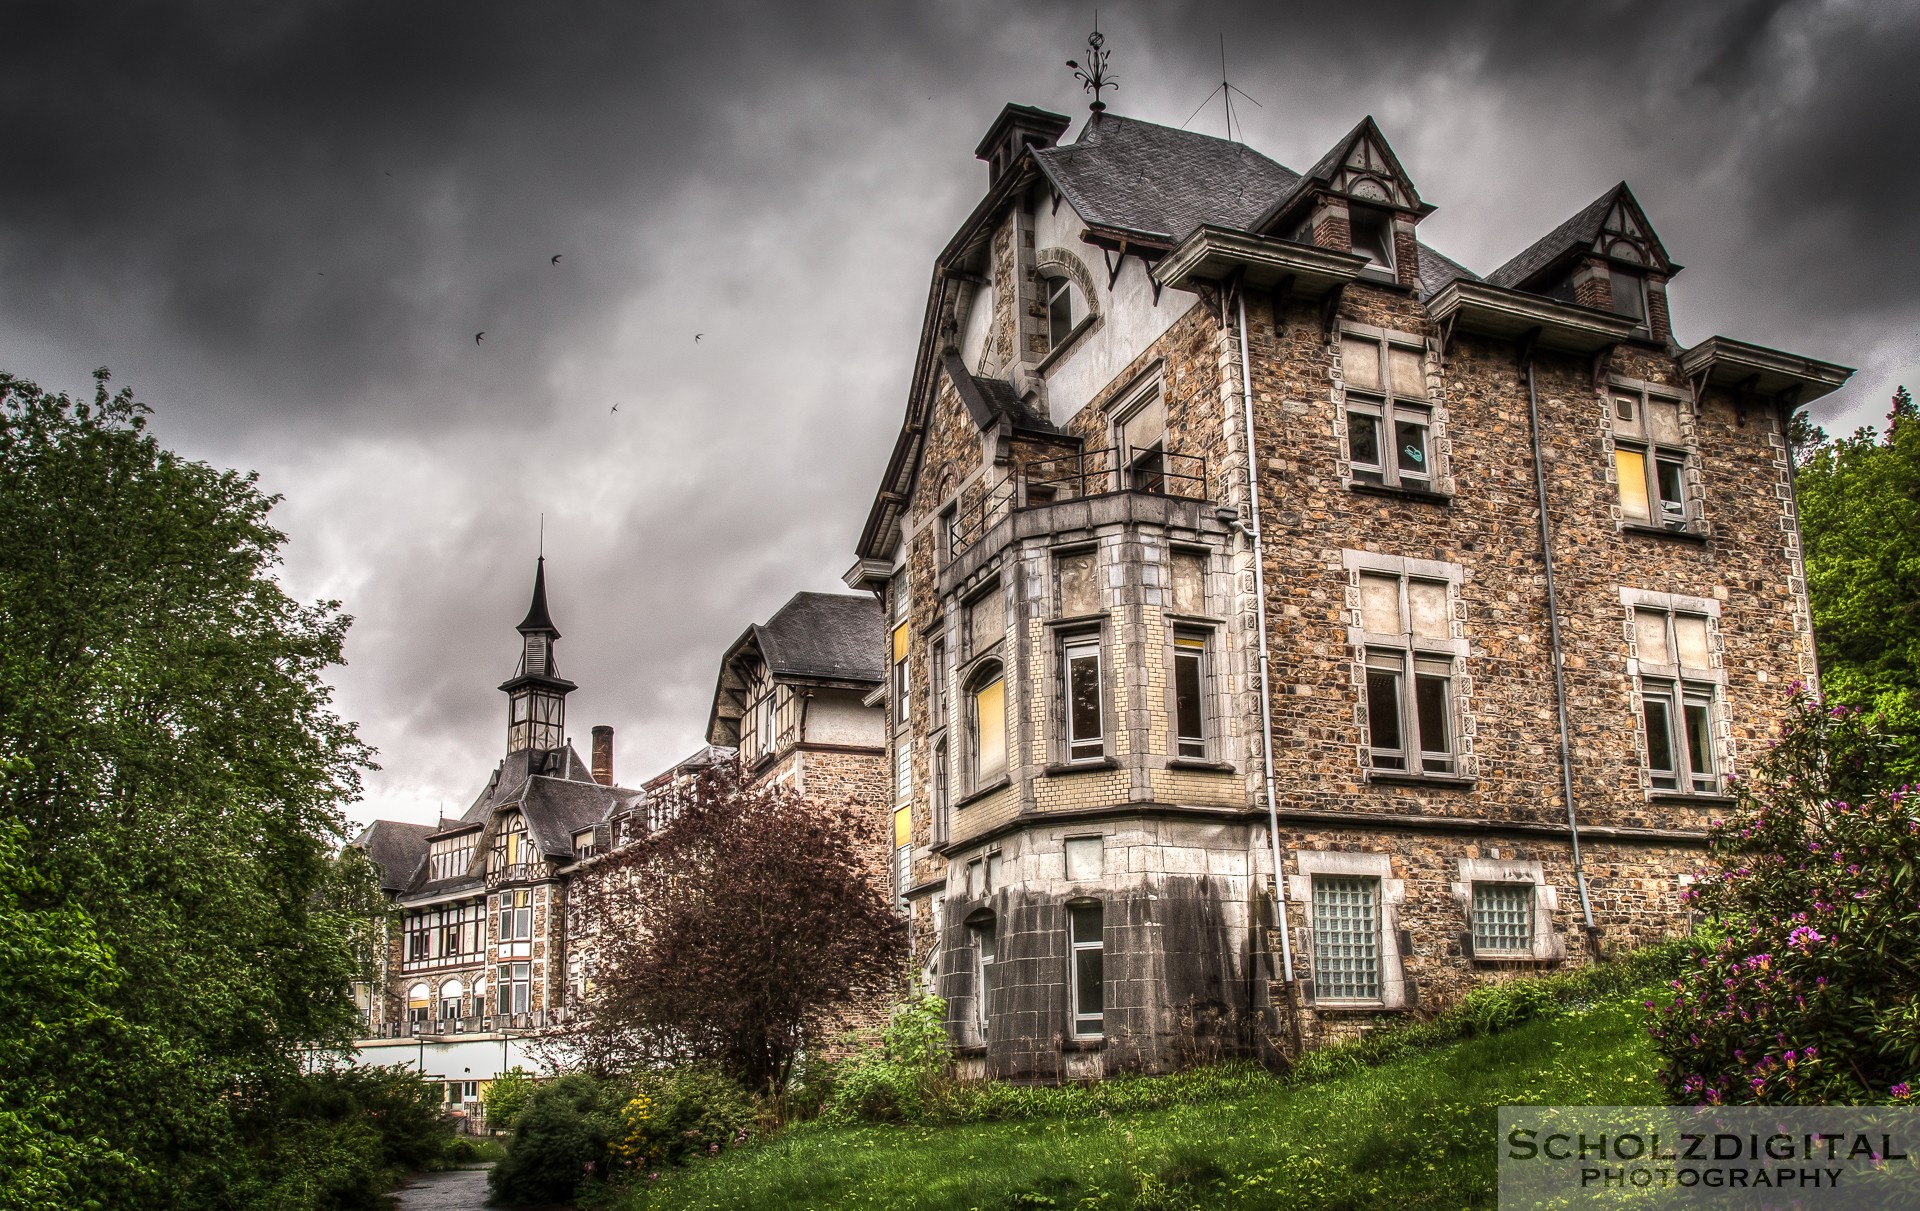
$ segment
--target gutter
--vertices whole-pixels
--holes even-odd
[[[1556,704],[1559,752],[1568,829],[1584,924],[1591,940],[1595,931],[1588,886],[1584,869],[1571,775],[1571,756],[1567,704],[1564,680],[1562,641],[1558,624],[1557,598],[1552,556],[1552,535],[1541,442],[1532,343],[1523,344],[1529,409],[1531,449],[1534,466],[1541,546],[1544,568]]]
[[[1243,432],[1246,445],[1249,528],[1247,532],[1253,551],[1262,725],[1262,758],[1274,884],[1274,894],[1281,939],[1283,981],[1291,991],[1295,983],[1290,940],[1290,930],[1280,844],[1272,750],[1272,724],[1270,682],[1270,660],[1264,585],[1264,557],[1257,486],[1257,468],[1251,396],[1250,357],[1243,289],[1236,289],[1237,313],[1243,407]]]

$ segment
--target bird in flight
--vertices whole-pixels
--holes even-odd
[[[477,345],[483,341],[485,334],[484,330],[475,334],[475,344]]]
[[[610,413],[617,413],[620,405],[616,402],[610,409]]]
[[[704,334],[702,333],[696,333],[694,339],[696,343],[700,342]]]
[[[550,263],[553,265],[557,265],[561,260],[563,254],[556,254],[551,257]]]

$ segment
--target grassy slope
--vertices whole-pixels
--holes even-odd
[[[800,1128],[729,1156],[665,1176],[629,1204],[650,1211],[749,1208],[901,1208],[934,1209],[1193,1207],[1452,1208],[1493,1205],[1495,1110],[1501,1104],[1644,1104],[1662,1101],[1639,1002],[1615,997],[1592,1009],[1429,1051],[1321,1083],[1273,1088],[1244,1098],[1107,1119],[1082,1118],[935,1127]]]

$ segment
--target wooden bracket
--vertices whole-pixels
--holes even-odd
[[[1122,238],[1118,247],[1119,258],[1117,262],[1106,248],[1102,247],[1102,254],[1109,274],[1108,289],[1112,289],[1128,255],[1128,242]]]
[[[1324,336],[1328,338],[1332,336],[1337,318],[1339,306],[1347,283],[1342,282],[1333,287],[1323,298],[1321,305],[1321,324]]]
[[[1606,373],[1612,355],[1617,345],[1609,344],[1596,352],[1591,365],[1591,376],[1593,389],[1597,392],[1604,390],[1606,385]]]

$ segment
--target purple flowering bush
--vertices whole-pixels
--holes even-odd
[[[1779,736],[1750,778],[1736,783],[1737,808],[1710,832],[1712,868],[1687,893],[1704,918],[1687,963],[1664,1006],[1650,1001],[1653,1038],[1664,1062],[1660,1077],[1677,1101],[1712,1104],[1836,1104],[1906,1102],[1920,1070],[1920,789],[1897,785],[1888,772],[1902,756],[1875,723],[1850,707],[1829,708],[1797,686]]]

